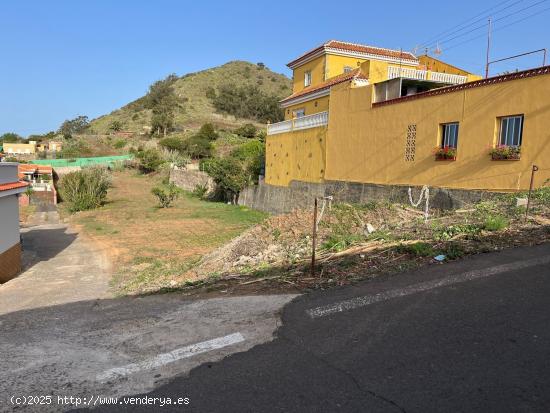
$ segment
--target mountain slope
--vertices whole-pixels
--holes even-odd
[[[212,122],[221,127],[234,127],[248,120],[236,119],[232,116],[216,113],[211,101],[205,94],[210,86],[216,90],[222,85],[231,84],[236,86],[255,85],[266,94],[275,95],[281,98],[288,96],[291,92],[291,80],[285,76],[271,71],[267,68],[243,61],[233,61],[217,67],[194,73],[190,73],[179,78],[174,85],[177,95],[184,101],[182,109],[177,109],[175,123],[176,130],[183,130],[194,129],[206,122]],[[150,123],[151,112],[143,107],[144,98],[142,97],[108,114],[95,119],[91,123],[91,128],[97,133],[105,133],[113,121],[117,120],[121,122],[124,130],[136,132],[142,132]]]

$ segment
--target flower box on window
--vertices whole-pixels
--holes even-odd
[[[490,150],[491,159],[495,161],[506,160],[520,160],[521,154],[521,146],[498,145]]]
[[[435,160],[438,161],[452,161],[456,160],[457,151],[456,148],[448,146],[443,146],[445,147],[437,147],[435,150]]]

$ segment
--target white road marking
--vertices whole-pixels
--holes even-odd
[[[391,299],[410,295],[445,286],[465,282],[476,279],[488,277],[502,273],[550,263],[550,256],[496,266],[478,270],[475,270],[450,276],[444,278],[411,285],[403,288],[388,291],[372,295],[358,297],[328,305],[306,310],[306,313],[312,318],[318,318],[366,306]]]
[[[177,349],[164,354],[160,354],[150,359],[120,367],[109,369],[96,376],[97,381],[107,381],[132,374],[142,370],[146,370],[155,368],[186,358],[242,342],[245,340],[242,334],[238,332],[222,337],[216,338]]]

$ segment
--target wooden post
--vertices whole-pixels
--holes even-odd
[[[538,166],[534,165],[532,167],[532,172],[531,176],[530,185],[527,202],[526,211],[526,218],[527,220],[530,208],[531,198],[534,184],[534,180],[535,172],[539,170]]]
[[[318,202],[317,197],[315,197],[314,202],[313,226],[312,245],[311,269],[311,276],[314,277],[315,275],[315,252],[316,248],[317,226],[317,214]]]

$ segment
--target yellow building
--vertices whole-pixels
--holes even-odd
[[[37,153],[37,143],[34,141],[30,141],[27,143],[3,143],[3,149],[4,153],[8,155],[29,155]]]
[[[550,92],[550,67],[536,69],[485,79],[429,56],[416,57],[409,53],[339,42],[330,41],[288,64],[294,71],[294,93],[280,103],[285,110],[285,121],[269,125],[266,146],[266,184],[288,186],[291,181],[317,182],[338,181],[393,185],[425,185],[444,188],[510,191],[528,188],[533,163],[539,166],[536,183],[539,187],[550,175],[550,108],[547,97]]]

